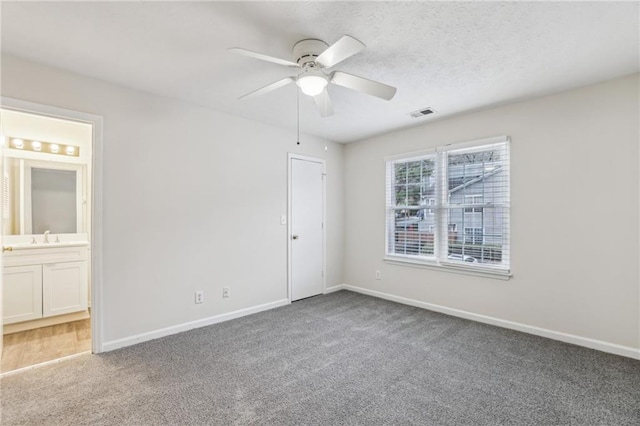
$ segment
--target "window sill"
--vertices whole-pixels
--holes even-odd
[[[477,267],[470,266],[447,262],[432,261],[419,258],[413,258],[387,255],[382,259],[387,263],[405,266],[430,269],[439,271],[455,273],[474,276],[504,280],[509,280],[512,275],[509,270],[505,270],[493,268]]]

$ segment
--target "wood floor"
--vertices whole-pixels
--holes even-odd
[[[90,319],[76,321],[10,334],[4,335],[2,359],[0,371],[5,372],[91,350],[91,338]]]

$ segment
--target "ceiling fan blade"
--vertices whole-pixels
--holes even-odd
[[[274,57],[260,53],[240,48],[229,48],[228,51],[233,53],[266,61],[278,64],[287,66],[298,67],[298,64],[294,62]]]
[[[334,113],[331,101],[328,92],[325,88],[320,94],[314,96],[314,100],[321,116],[324,117],[330,116]]]
[[[316,62],[327,68],[331,67],[344,60],[358,53],[366,48],[364,44],[352,37],[345,35],[335,43],[329,47],[321,54],[317,57]]]
[[[391,100],[395,94],[397,90],[396,88],[385,84],[354,75],[338,71],[336,71],[331,74],[331,82],[337,85],[341,86],[367,94],[387,100]]]
[[[243,99],[253,98],[285,86],[295,81],[295,77],[287,77],[283,79],[270,84],[247,94],[242,96],[238,98],[238,100]]]

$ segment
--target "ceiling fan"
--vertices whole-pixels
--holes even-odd
[[[314,39],[307,39],[297,42],[293,47],[293,61],[282,59],[240,48],[229,48],[230,52],[278,64],[302,69],[297,75],[285,78],[258,89],[238,98],[243,99],[255,97],[280,88],[294,82],[298,85],[303,93],[313,97],[321,116],[325,117],[333,114],[333,107],[327,89],[328,84],[331,83],[387,100],[392,99],[396,92],[396,88],[382,83],[340,71],[327,71],[332,67],[344,60],[360,52],[366,48],[364,44],[352,37],[345,35],[336,42],[330,46],[322,40]]]

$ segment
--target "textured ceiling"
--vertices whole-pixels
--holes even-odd
[[[395,98],[388,102],[333,85],[329,88],[336,115],[321,119],[311,98],[300,96],[301,131],[343,143],[479,108],[576,87],[639,71],[639,4],[635,2],[618,3],[540,2],[69,2],[1,2],[3,52],[152,93],[177,98],[250,119],[296,129],[296,89],[294,84],[254,99],[236,100],[239,96],[294,73],[289,68],[232,54],[226,48],[241,47],[291,60],[291,47],[302,38],[319,38],[330,44],[346,33],[366,43],[367,49],[337,65],[337,69],[386,83],[399,88]],[[428,117],[413,119],[407,113],[429,106],[438,112]]]

